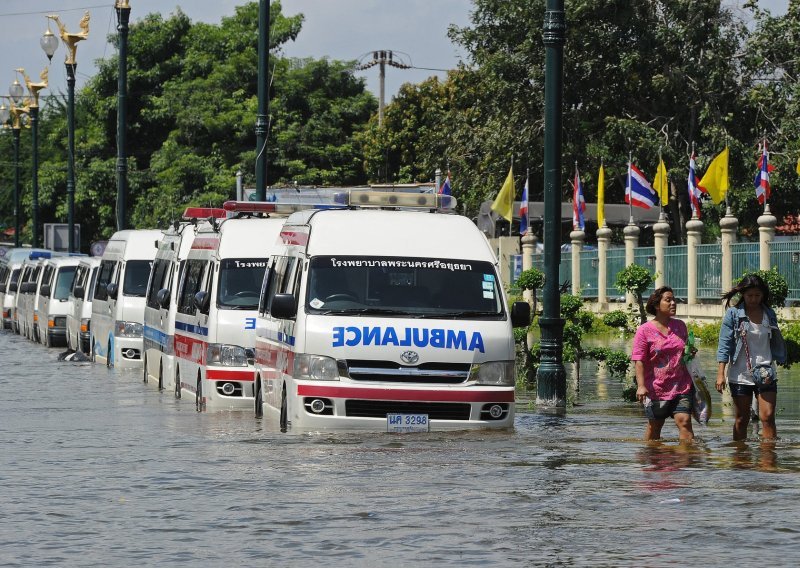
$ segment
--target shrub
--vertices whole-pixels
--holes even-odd
[[[647,323],[647,318],[642,297],[643,293],[653,284],[653,274],[645,268],[639,265],[631,264],[617,274],[616,283],[617,287],[620,291],[632,293],[636,298],[639,308],[641,324]]]

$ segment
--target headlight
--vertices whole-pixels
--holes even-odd
[[[115,335],[119,337],[132,337],[130,338],[142,337],[143,325],[140,323],[135,322],[117,321]]]
[[[480,385],[505,386],[515,386],[514,365],[514,361],[495,361],[477,364],[473,364],[470,370],[470,379]]]
[[[252,359],[252,354],[247,351],[252,351],[239,346],[226,344],[212,343],[208,345],[206,362],[210,365],[216,365],[238,367],[244,367],[248,366],[248,358]]]
[[[335,359],[329,357],[303,354],[296,356],[294,364],[294,377],[299,380],[335,381],[339,379],[339,375],[337,363]]]

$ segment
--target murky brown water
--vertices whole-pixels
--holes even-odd
[[[486,565],[702,566],[711,565],[792,565],[800,550],[800,421],[797,370],[781,377],[778,424],[781,440],[766,446],[755,440],[739,446],[730,443],[730,422],[715,418],[692,448],[679,448],[674,439],[650,446],[640,441],[645,422],[636,406],[618,402],[621,384],[586,366],[575,406],[562,418],[519,409],[515,429],[509,432],[464,432],[411,435],[325,433],[284,435],[246,413],[196,413],[193,405],[143,384],[137,373],[124,374],[93,365],[56,362],[58,350],[48,350],[5,332],[0,335],[0,564],[11,566],[245,565],[295,566]],[[674,428],[665,427],[665,436],[674,436]]]

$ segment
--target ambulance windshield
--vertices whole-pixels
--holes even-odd
[[[251,310],[257,309],[259,300],[260,292],[268,260],[261,258],[243,258],[241,259],[224,259],[220,263],[217,304],[219,308],[226,309]]]
[[[397,315],[407,317],[441,317],[471,319],[477,318],[502,319],[504,315],[496,273],[491,263],[482,261],[430,258],[366,257],[340,257],[318,256],[310,260],[306,305],[309,313]]]

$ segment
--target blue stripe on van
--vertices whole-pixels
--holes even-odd
[[[199,335],[207,336],[209,335],[208,328],[182,322],[176,320],[175,325],[176,329]]]
[[[156,343],[163,348],[166,348],[168,338],[167,334],[155,328],[144,325],[143,335],[144,339],[152,341]]]

